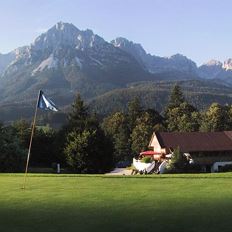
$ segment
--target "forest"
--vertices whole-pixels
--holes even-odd
[[[113,112],[105,117],[94,113],[78,93],[76,98],[65,117],[65,123],[59,128],[53,128],[48,124],[44,124],[46,117],[38,121],[34,135],[31,153],[30,168],[55,168],[58,162],[64,169],[70,173],[104,173],[109,171],[120,162],[131,162],[132,158],[137,155],[142,151],[147,150],[152,133],[156,131],[182,132],[203,131],[217,131],[232,130],[232,106],[227,104],[221,105],[218,103],[213,103],[204,111],[198,109],[187,101],[179,85],[175,85],[171,90],[168,102],[162,112],[142,106],[140,97],[136,97],[128,103],[125,111],[121,111]],[[31,130],[31,122],[25,119],[21,119],[9,124],[0,123],[0,172],[23,172],[24,170]],[[57,117],[61,117],[58,112]]]

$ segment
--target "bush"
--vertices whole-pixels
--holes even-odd
[[[172,157],[166,169],[166,173],[181,173],[188,172],[189,168],[189,164],[187,159],[186,156],[182,155],[184,154],[180,152],[180,148],[178,147],[179,148],[174,149]]]
[[[151,163],[153,161],[152,157],[151,157],[146,156],[142,158],[141,162],[146,163]]]

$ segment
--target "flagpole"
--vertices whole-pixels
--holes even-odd
[[[26,165],[24,176],[23,189],[25,189],[26,181],[28,170],[30,156],[32,143],[35,127],[37,114],[38,105],[41,89],[38,94],[35,110],[33,121],[31,134],[29,146]]]

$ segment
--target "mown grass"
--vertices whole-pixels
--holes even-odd
[[[143,176],[127,177],[123,176],[117,177],[99,175],[95,176],[87,175],[63,175],[35,174],[29,175],[26,191],[21,189],[23,180],[22,174],[0,174],[0,232],[44,232],[57,231],[61,232],[84,231],[147,231],[172,232],[193,231],[199,232],[208,231],[232,231],[232,173],[225,173],[223,174],[208,174]]]

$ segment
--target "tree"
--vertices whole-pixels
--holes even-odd
[[[65,152],[67,158],[67,162],[72,169],[78,173],[103,173],[109,170],[112,166],[112,158],[110,155],[110,147],[107,140],[102,131],[98,130],[84,130],[83,132],[79,133],[76,131],[71,132],[68,134],[67,145],[64,152]],[[108,149],[108,152],[105,150]]]
[[[198,131],[199,129],[199,115],[200,115],[196,109],[196,108],[192,106],[192,105],[185,101],[183,94],[179,86],[175,85],[171,93],[168,105],[166,108],[165,112],[166,126],[168,131],[187,131],[185,132]]]
[[[185,132],[198,131],[199,129],[199,119],[200,119],[198,111],[191,105],[186,102],[182,102],[178,107],[171,108],[173,109],[168,109],[167,113],[166,114],[166,122],[168,131],[178,131]]]
[[[127,114],[128,120],[128,127],[131,133],[133,129],[134,129],[137,118],[141,116],[142,110],[142,108],[139,98],[135,98],[130,102],[128,104],[128,116]]]
[[[31,128],[29,123],[25,120],[17,120],[19,121],[15,121],[12,126],[15,131],[15,133],[20,142],[25,149],[27,149],[29,145],[30,136],[31,132]]]
[[[111,137],[115,149],[114,154],[114,158],[115,162],[122,161],[126,161],[131,160],[133,156],[137,154],[142,150],[146,149],[149,141],[153,132],[157,130],[164,130],[164,120],[162,116],[156,111],[152,109],[142,110],[138,99],[134,99],[128,106],[128,113],[126,114],[118,112],[104,119],[102,127],[105,132],[107,136]]]
[[[47,125],[48,126],[39,126],[35,128],[32,145],[31,151],[30,164],[33,166],[42,166],[50,167],[53,162],[61,163],[59,158],[60,154],[61,153],[57,152],[57,148],[56,145],[60,146],[60,144],[55,144],[57,133],[51,127]],[[31,129],[28,123],[24,120],[20,120],[13,123],[12,127],[17,138],[24,149],[28,149],[31,132]]]
[[[43,127],[37,127],[35,130],[31,152],[31,158],[30,160],[31,166],[36,166],[51,167],[52,163],[58,163],[57,154],[55,151],[55,146],[54,142],[56,137],[56,133],[51,127],[47,126]]]
[[[188,169],[189,163],[186,156],[184,156],[183,152],[182,154],[179,147],[178,147],[174,149],[170,162],[167,168],[167,171],[173,173],[179,173],[183,172]]]
[[[202,124],[200,130],[203,131],[220,131],[227,130],[229,127],[230,129],[230,122],[229,111],[227,110],[231,110],[227,107],[224,107],[220,105],[217,103],[212,103],[211,105],[206,112],[203,113],[203,117]]]
[[[25,149],[23,149],[19,140],[16,136],[12,127],[5,127],[2,125],[0,125],[0,171],[3,172],[19,172],[24,170],[24,167],[27,153]]]
[[[64,154],[68,165],[76,172],[81,173],[102,173],[109,170],[113,166],[112,157],[112,145],[106,137],[104,133],[100,127],[96,115],[91,115],[88,110],[81,98],[78,94],[77,98],[72,106],[72,110],[69,115],[69,119],[68,128],[66,136],[66,142],[64,150]]]
[[[127,116],[121,112],[118,112],[104,119],[103,124],[102,122],[102,127],[106,135],[106,136],[110,137],[112,142],[114,146],[114,161],[116,162],[131,159],[130,140],[130,133],[127,118]]]
[[[137,118],[135,127],[134,128],[131,135],[131,142],[132,140],[131,148],[134,155],[139,153],[147,149],[149,141],[150,140],[153,133],[163,123],[163,119],[159,114],[159,113],[154,110],[148,110],[144,112],[143,112],[139,118]]]
[[[72,105],[72,109],[68,116],[68,129],[69,127],[72,131],[73,128],[76,128],[74,129],[80,132],[84,130],[86,126],[87,120],[89,118],[89,114],[88,109],[84,102],[81,98],[80,94],[78,94],[73,104]]]
[[[201,121],[201,114],[196,110],[195,112],[194,110],[187,113],[182,115],[182,116],[179,120],[178,124],[179,126],[178,131],[183,132],[190,132],[199,131],[199,129]]]
[[[170,96],[168,105],[166,111],[170,109],[171,109],[181,106],[179,105],[185,102],[185,99],[181,90],[180,86],[176,84],[175,86],[174,84],[173,90],[172,88],[171,94]]]
[[[225,129],[228,130],[232,130],[232,105],[226,105],[225,108],[226,111],[227,125]]]
[[[63,166],[67,167],[66,157],[64,153],[64,149],[66,145],[67,141],[68,134],[69,132],[68,127],[67,125],[63,125],[61,129],[56,132],[56,136],[55,136],[53,144],[54,144],[54,149],[53,151],[55,155],[56,161],[54,162],[60,163],[62,167]]]

